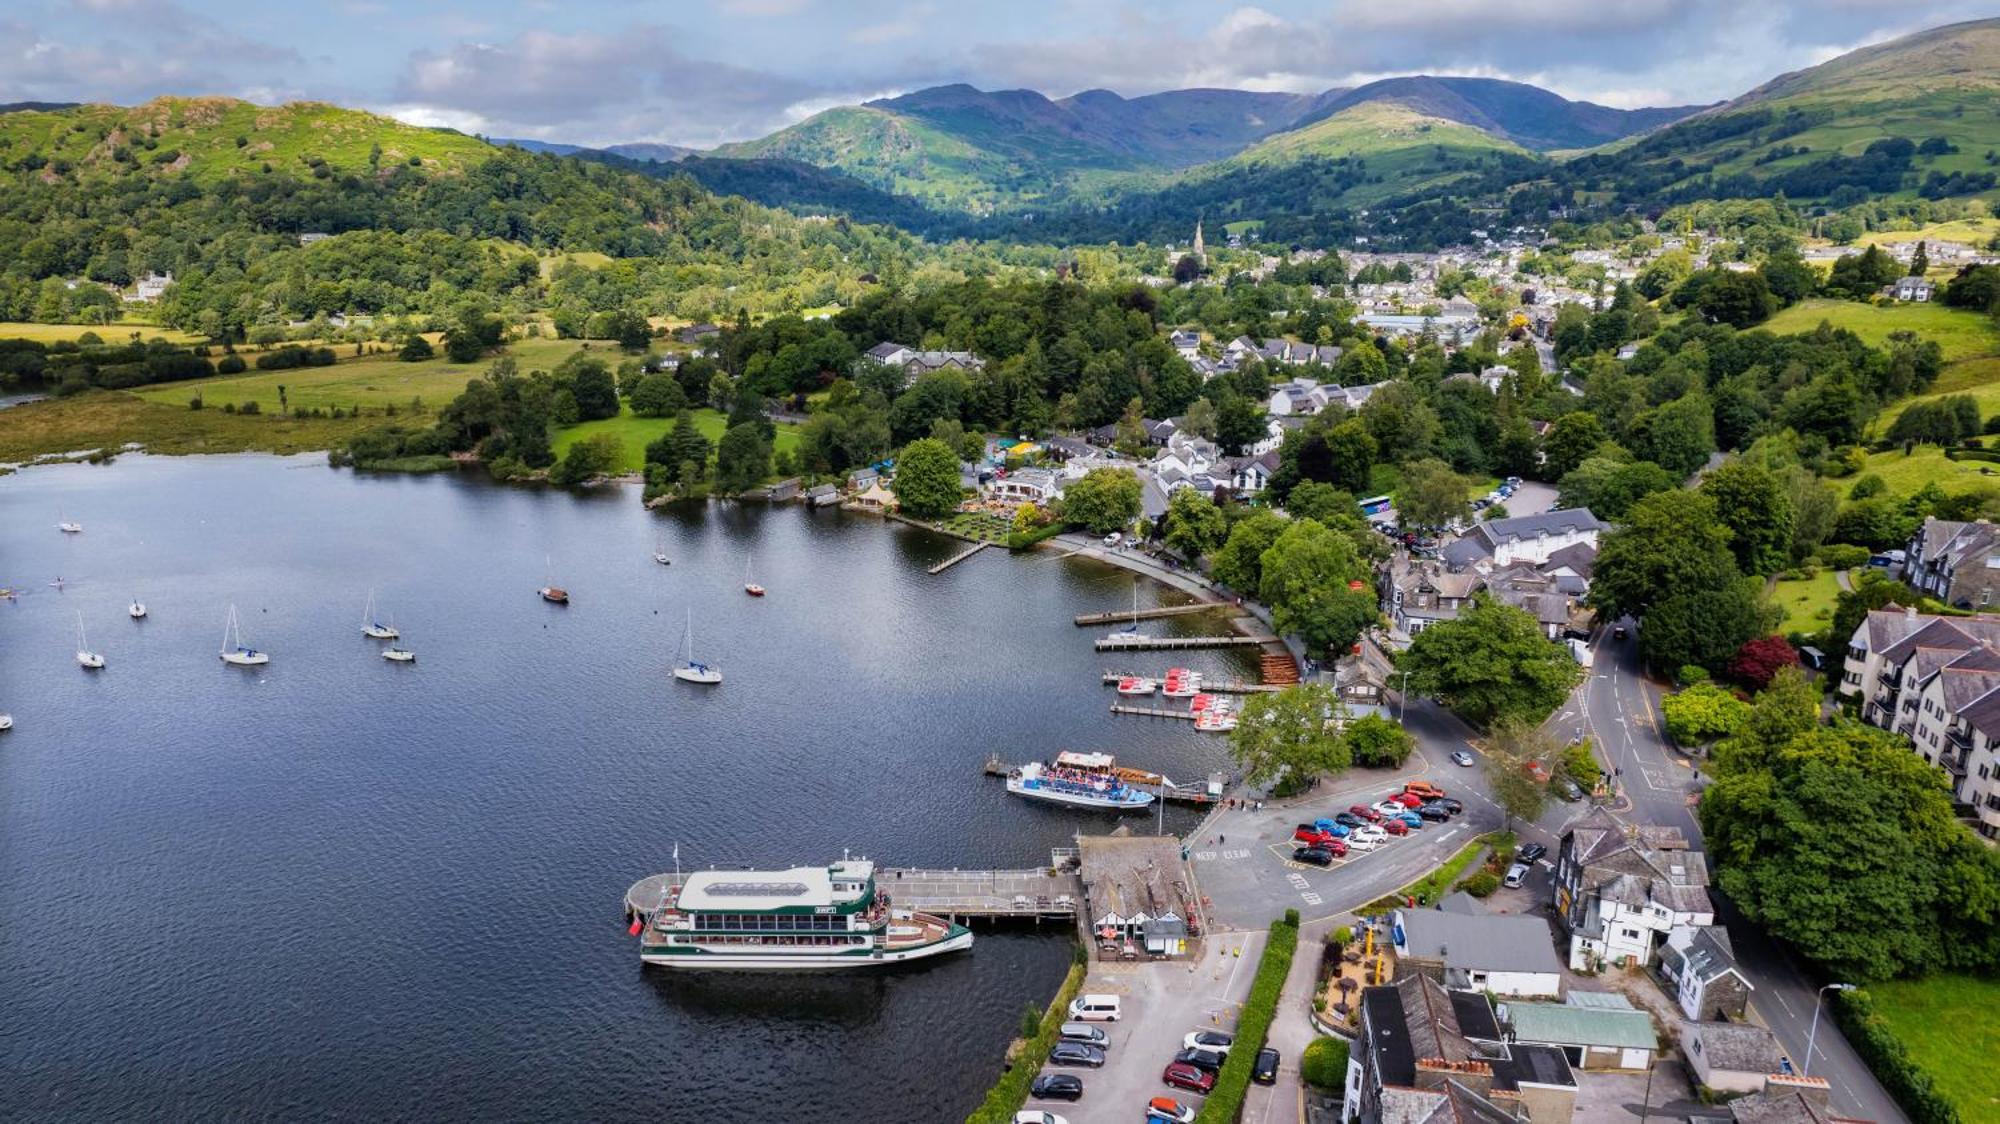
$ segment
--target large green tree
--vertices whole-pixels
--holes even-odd
[[[1073,524],[1080,524],[1095,534],[1106,534],[1129,527],[1141,510],[1141,485],[1136,475],[1128,469],[1097,468],[1068,485],[1062,497],[1062,518]]]
[[[1590,604],[1610,619],[1629,615],[1643,619],[1654,604],[1679,594],[1717,590],[1740,576],[1729,548],[1729,531],[1721,522],[1712,497],[1693,492],[1671,491],[1648,496],[1632,506],[1624,525],[1603,535],[1588,598]]]
[[[1410,526],[1442,527],[1469,514],[1469,482],[1442,460],[1428,458],[1407,464],[1403,470],[1401,482],[1394,495],[1396,510],[1404,524]]]
[[[1300,786],[1319,774],[1341,771],[1351,763],[1350,752],[1338,729],[1346,711],[1335,689],[1321,684],[1302,684],[1274,693],[1254,695],[1247,702],[1231,736],[1230,755],[1243,769],[1247,780],[1256,784],[1278,781]]]
[[[1378,615],[1376,596],[1368,582],[1369,570],[1348,538],[1312,520],[1294,520],[1262,555],[1258,598],[1271,608],[1275,625],[1281,633],[1297,633],[1314,652],[1345,651]]]
[[[897,459],[896,474],[891,486],[903,512],[918,518],[931,519],[940,518],[956,510],[962,497],[960,463],[955,452],[942,441],[932,438],[923,438],[907,444]]]
[[[1730,545],[1739,567],[1745,574],[1768,575],[1787,566],[1793,543],[1793,510],[1790,490],[1777,474],[1754,462],[1736,459],[1705,474],[1699,490],[1714,500],[1720,521],[1731,531]]]
[[[1277,540],[1289,524],[1288,520],[1270,511],[1259,509],[1237,520],[1231,528],[1223,546],[1212,559],[1211,573],[1215,580],[1232,589],[1255,598],[1261,585],[1263,555]]]
[[[1549,640],[1533,616],[1481,593],[1454,618],[1424,628],[1398,659],[1398,669],[1408,673],[1408,691],[1437,699],[1474,724],[1484,726],[1505,718],[1539,722],[1555,709],[1582,678],[1581,669],[1566,648]]]
[[[717,447],[716,484],[725,493],[741,493],[762,483],[771,473],[773,445],[763,426],[753,422],[746,422],[731,427],[724,433]]]
[[[1169,501],[1164,537],[1169,547],[1191,561],[1217,550],[1225,541],[1229,530],[1225,516],[1211,499],[1192,487],[1177,489]]]

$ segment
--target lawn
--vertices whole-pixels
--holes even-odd
[[[1939,974],[1922,979],[1871,984],[1866,988],[1877,1013],[1889,1023],[1916,1063],[1933,1078],[1939,1091],[1958,1107],[1966,1121],[2000,1120],[2000,1086],[1993,1081],[1992,1062],[2000,1052],[2000,979]]]
[[[2000,484],[2000,465],[1973,460],[1953,461],[1946,458],[1942,449],[1936,446],[1919,445],[1907,456],[1899,449],[1869,455],[1863,472],[1879,475],[1897,496],[1908,496],[1922,489],[1925,484],[1934,481],[1947,492],[1968,492],[1983,484]]]
[[[1782,311],[1760,326],[1776,334],[1792,334],[1812,331],[1823,321],[1852,331],[1871,346],[1880,346],[1892,331],[1909,330],[1940,345],[1946,362],[2000,354],[2000,334],[1991,318],[1980,313],[1928,303],[1906,303],[1880,306],[1845,300],[1808,299]]]
[[[301,419],[227,414],[217,410],[192,411],[185,407],[147,401],[134,394],[114,391],[93,391],[71,397],[34,402],[0,411],[0,462],[24,462],[41,455],[82,452],[137,443],[154,453],[179,454],[258,451],[293,453],[327,449],[373,422],[368,420]]]
[[[1897,417],[1913,403],[1962,394],[1971,396],[1978,404],[1982,418],[2000,414],[2000,358],[1987,357],[1963,360],[1946,367],[1927,394],[1903,400],[1886,409],[1869,427],[1872,434],[1885,434]]]
[[[1811,634],[1823,631],[1831,621],[1835,602],[1840,590],[1834,570],[1824,569],[1813,577],[1801,580],[1781,580],[1777,582],[1773,594],[1773,602],[1783,608],[1785,614],[1781,629],[1783,633],[1799,632]]]
[[[124,343],[136,333],[142,341],[161,337],[175,344],[190,344],[202,342],[200,336],[145,323],[121,322],[108,325],[49,324],[24,322],[0,322],[0,339],[24,339],[47,343],[72,341],[87,333],[93,333],[106,343]]]
[[[134,391],[142,399],[183,407],[198,393],[210,409],[256,401],[266,415],[279,411],[278,387],[285,386],[287,402],[294,409],[362,406],[372,410],[395,404],[401,410],[420,398],[426,410],[436,411],[463,391],[467,382],[479,376],[493,361],[489,357],[470,364],[454,364],[441,357],[405,364],[392,353],[352,357],[352,345],[335,346],[335,351],[349,353],[333,366],[246,372],[242,374],[158,384]],[[574,340],[532,339],[513,342],[506,349],[522,370],[550,369],[581,346]],[[256,353],[245,350],[243,357],[254,364]],[[607,349],[607,357],[616,362],[616,349]]]
[[[624,472],[642,472],[644,447],[666,433],[674,426],[675,418],[646,418],[632,414],[628,407],[622,407],[619,417],[585,422],[563,429],[554,435],[553,448],[558,456],[577,441],[602,433],[611,433],[620,438],[622,449],[618,470]],[[693,412],[697,427],[713,446],[726,430],[726,416],[710,408]],[[798,438],[797,426],[781,424],[776,426],[775,452],[796,449]]]

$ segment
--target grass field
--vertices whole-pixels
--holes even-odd
[[[147,401],[134,394],[114,391],[93,391],[71,397],[34,402],[0,411],[0,462],[25,462],[41,455],[91,451],[136,443],[155,453],[178,454],[260,451],[294,453],[326,449],[374,421],[282,418],[225,414],[218,410],[198,411]]]
[[[177,344],[190,344],[203,342],[200,336],[145,323],[123,322],[106,325],[80,325],[19,322],[0,322],[0,339],[24,339],[47,343],[72,341],[87,333],[94,333],[106,343],[124,343],[137,333],[142,341],[160,337]]]
[[[1940,974],[1919,980],[1871,984],[1866,988],[1878,1014],[1888,1021],[1915,1061],[1935,1080],[1938,1090],[1955,1104],[1966,1121],[2000,1121],[2000,1087],[1992,1079],[1992,1060],[2000,1054],[2000,979]]]
[[[575,442],[603,433],[612,433],[620,439],[622,448],[618,471],[637,472],[643,470],[645,446],[670,431],[676,420],[672,418],[646,418],[632,414],[628,407],[622,407],[619,417],[580,423],[559,431],[553,439],[553,449],[559,457]],[[726,430],[726,416],[710,408],[694,412],[697,427],[713,446]],[[798,441],[797,427],[780,423],[776,428],[774,451],[788,451],[796,448]]]
[[[198,392],[210,409],[256,401],[263,412],[272,413],[279,408],[278,386],[285,386],[287,400],[293,409],[363,406],[370,409],[393,405],[403,409],[421,397],[427,410],[437,410],[455,397],[492,362],[488,357],[471,364],[454,364],[440,357],[417,363],[403,363],[392,353],[345,358],[331,367],[300,368],[278,371],[248,371],[243,374],[152,385],[134,392],[145,400],[182,407]],[[581,346],[574,340],[530,339],[509,344],[505,352],[515,358],[521,370],[550,369]],[[255,354],[246,352],[244,357],[254,363]],[[615,348],[606,352],[615,358]]]
[[[2000,485],[2000,465],[1970,460],[1953,461],[1946,458],[1942,449],[1935,446],[1919,445],[1907,456],[1900,449],[1870,455],[1862,472],[1878,474],[1897,496],[1907,496],[1922,489],[1926,483],[1935,481],[1948,493],[1969,491],[1981,485]]]
[[[1912,404],[1955,395],[1970,395],[1977,402],[1982,419],[2000,413],[2000,357],[1985,357],[1964,360],[1950,365],[1942,372],[1929,393],[1900,401],[1884,410],[1870,426],[1870,433],[1885,434],[1899,415]]]
[[[1931,224],[1915,229],[1871,231],[1863,235],[1855,244],[1862,247],[1872,244],[1909,242],[1922,240],[1932,242],[1951,242],[1983,247],[2000,234],[2000,219],[1988,218],[1974,218]]]
[[[1836,599],[1840,591],[1834,570],[1823,569],[1814,577],[1802,580],[1782,580],[1776,583],[1772,601],[1784,610],[1785,616],[1780,629],[1781,633],[1801,632],[1816,633],[1824,630],[1831,621]]]
[[[1776,334],[1812,332],[1822,321],[1852,331],[1871,346],[1880,346],[1892,331],[1909,330],[1940,345],[1946,362],[2000,354],[2000,334],[1991,318],[1975,312],[1926,303],[1911,303],[1877,306],[1850,301],[1810,298],[1782,311],[1760,326]]]

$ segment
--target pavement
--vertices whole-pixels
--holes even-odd
[[[1550,720],[1559,734],[1584,733],[1592,737],[1614,772],[1631,809],[1619,813],[1630,822],[1678,826],[1697,848],[1703,839],[1695,811],[1702,776],[1697,766],[1668,744],[1660,728],[1657,687],[1642,675],[1634,640],[1613,640],[1606,630],[1595,645],[1591,675],[1565,708]],[[1717,922],[1725,925],[1742,969],[1754,985],[1751,1006],[1754,1017],[1770,1028],[1787,1054],[1805,1071],[1830,1081],[1832,1106],[1841,1114],[1892,1124],[1908,1120],[1828,1016],[1820,1018],[1816,1036],[1811,1034],[1818,989],[1826,982],[1758,925],[1745,920],[1716,890]],[[1809,1035],[1816,1046],[1809,1060],[1805,1048]]]

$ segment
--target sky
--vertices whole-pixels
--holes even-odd
[[[137,103],[163,94],[236,96],[263,103],[316,99],[484,135],[595,145],[647,141],[702,147],[764,135],[827,108],[956,81],[990,89],[1028,87],[1055,97],[1100,87],[1129,96],[1195,86],[1311,92],[1407,73],[1471,75],[1529,81],[1567,96],[1622,107],[1708,103],[1733,97],[1779,74],[1915,30],[1992,14],[1991,5],[1950,0],[1267,0],[1255,5],[1158,0],[1137,3],[1072,0],[544,0],[475,3],[389,0],[5,0],[0,3],[0,99]]]

